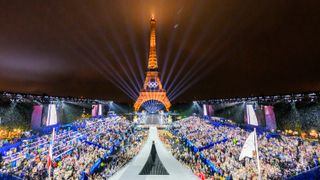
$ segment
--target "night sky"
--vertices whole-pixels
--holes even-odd
[[[149,36],[149,21],[153,13],[157,21],[157,43],[159,70],[164,85],[175,102],[225,97],[271,94],[320,90],[320,1],[286,1],[274,0],[258,1],[254,0],[238,1],[191,0],[187,1],[142,0],[92,1],[70,0],[66,1],[20,0],[0,0],[0,90],[4,91],[69,96],[80,96],[110,100],[132,102],[142,85],[147,63]]]

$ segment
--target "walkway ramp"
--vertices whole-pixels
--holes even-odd
[[[148,139],[144,146],[136,157],[124,167],[115,174],[109,179],[114,180],[170,180],[176,180],[180,179],[187,180],[197,180],[198,178],[193,174],[191,170],[182,165],[179,161],[177,161],[165,147],[160,140],[157,134],[157,127],[150,127]],[[168,174],[166,175],[138,175],[144,168],[144,167],[148,161],[151,150],[152,149],[153,141],[154,141],[155,150],[156,150],[158,157]]]

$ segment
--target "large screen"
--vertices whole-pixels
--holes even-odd
[[[43,105],[42,118],[42,126],[49,126],[58,124],[60,115],[57,115],[62,113],[58,110],[61,109],[60,106],[58,108],[56,104],[49,104],[47,105]]]
[[[247,105],[246,108],[247,111],[246,112],[247,123],[251,125],[258,126],[258,122],[257,117],[255,111],[253,107],[253,105]]]

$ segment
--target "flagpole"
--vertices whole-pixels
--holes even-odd
[[[257,139],[256,128],[254,128],[255,140],[256,154],[257,161],[258,167],[258,172],[259,180],[261,180],[262,179],[261,174],[260,166],[259,153]]]
[[[48,161],[51,161],[51,156],[50,158],[51,154],[51,146],[52,140],[51,138],[51,142],[49,146],[49,150],[48,154],[49,158],[48,156]],[[51,180],[51,162],[48,162],[49,166],[48,169],[49,173],[48,171],[49,176],[49,180]],[[53,137],[53,133],[52,131],[52,135]]]
[[[53,136],[52,143],[51,156],[52,156],[51,161],[54,161],[53,152],[53,148],[55,141],[54,142],[55,138],[55,132],[56,134],[55,129],[54,127],[53,129]],[[52,175],[52,179],[54,179],[54,173]],[[54,172],[54,168],[53,171]],[[51,170],[51,167],[50,168]]]
[[[53,155],[52,157],[53,151],[52,153],[54,141],[55,135],[55,128],[53,128],[52,136],[50,145],[49,146],[49,161],[52,161],[53,159]],[[49,180],[51,180],[51,162],[48,163],[50,164],[48,168],[49,174]]]
[[[49,167],[49,180],[51,180],[51,167]]]

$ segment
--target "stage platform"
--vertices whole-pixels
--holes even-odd
[[[164,117],[162,115],[158,114],[149,114],[147,115],[143,118],[143,119],[141,123],[148,125],[160,125],[165,124],[164,119]]]
[[[160,140],[157,134],[157,127],[150,127],[148,139],[144,146],[136,157],[133,158],[131,162],[130,162],[110,178],[112,180],[164,180],[162,179],[169,180],[176,180],[180,179],[187,180],[197,180],[198,178],[193,174],[191,170],[182,165],[179,161],[177,161],[165,147]],[[151,149],[153,140],[155,142],[155,146],[159,157],[163,165],[169,174],[170,175],[138,175],[143,168],[149,156]]]

